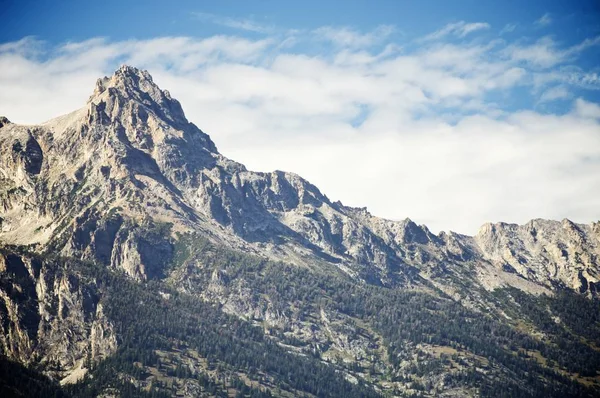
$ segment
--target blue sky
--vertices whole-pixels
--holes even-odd
[[[12,41],[28,35],[36,35],[54,42],[82,40],[92,36],[105,36],[115,39],[136,37],[140,39],[168,35],[183,35],[202,36],[225,32],[231,33],[235,30],[209,24],[200,24],[192,15],[196,12],[210,13],[223,17],[252,20],[261,25],[298,29],[308,29],[328,25],[351,26],[361,30],[369,30],[381,24],[396,25],[407,37],[424,35],[448,23],[459,21],[487,21],[498,31],[508,24],[518,24],[524,30],[547,13],[553,22],[546,33],[560,34],[562,40],[573,43],[600,32],[598,16],[600,6],[596,0],[584,0],[564,1],[557,0],[505,1],[468,0],[458,1],[404,1],[400,0],[374,1],[308,1],[298,2],[264,1],[249,2],[245,1],[116,1],[112,0],[92,2],[72,1],[22,0],[18,1],[3,1],[3,23],[1,31],[3,41]]]
[[[181,101],[189,119],[210,134],[223,153],[258,170],[282,169],[299,173],[317,185],[331,198],[355,206],[367,206],[374,214],[393,219],[410,217],[437,230],[454,230],[472,235],[486,221],[522,222],[538,217],[590,222],[600,219],[600,4],[595,0],[568,1],[394,1],[307,1],[296,3],[276,1],[160,2],[4,1],[0,10],[0,112],[16,122],[35,124],[83,106],[98,76],[111,74],[121,62],[148,69],[158,83]]]

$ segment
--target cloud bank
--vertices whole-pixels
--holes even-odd
[[[31,37],[0,46],[0,113],[15,122],[38,123],[82,106],[93,89],[95,80],[124,63],[148,69],[158,84],[180,100],[189,119],[212,136],[221,152],[255,170],[268,171],[276,169],[296,172],[321,188],[330,198],[354,206],[367,206],[373,214],[393,219],[408,217],[437,231],[449,229],[472,235],[486,221],[524,222],[537,217],[589,222],[600,218],[600,106],[576,96],[577,90],[596,90],[600,88],[597,72],[579,68],[575,61],[580,53],[598,44],[599,38],[591,38],[573,47],[562,47],[549,38],[510,42],[490,36],[489,24],[456,22],[422,38],[395,43],[393,26],[382,26],[366,33],[347,27],[323,27],[314,30],[273,33],[250,21],[238,28],[265,33],[256,40],[237,36],[189,37],[164,37],[146,40],[112,41],[101,37],[52,47]],[[536,111],[536,105],[561,102],[561,113]],[[220,19],[218,23],[234,25],[241,21]],[[532,106],[522,106],[524,96]]]

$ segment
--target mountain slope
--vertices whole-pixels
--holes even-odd
[[[71,392],[90,395],[93,389],[153,388],[154,384],[140,381],[141,374],[159,384],[167,378],[183,389],[186,383],[172,372],[196,377],[188,396],[205,388],[232,388],[235,383],[277,395],[276,385],[291,394],[301,391],[319,396],[323,383],[302,384],[312,377],[299,371],[307,366],[318,370],[311,376],[348,391],[393,394],[498,394],[503,384],[522,395],[593,394],[600,364],[597,341],[588,330],[597,330],[600,237],[600,224],[585,225],[536,219],[522,226],[502,223],[484,225],[475,237],[451,233],[434,234],[410,220],[392,221],[375,217],[365,210],[331,201],[312,184],[291,172],[256,173],[221,155],[209,137],[186,119],[179,103],[154,83],[149,73],[123,65],[113,76],[100,79],[84,108],[37,126],[22,126],[0,119],[0,242],[3,246],[1,291],[2,351],[22,363],[41,364],[49,375],[68,384],[97,371]],[[230,358],[226,349],[216,354],[204,345],[189,346],[196,335],[211,335],[211,341],[229,348],[265,350],[264,341],[272,342],[278,355],[288,356],[299,378]],[[592,322],[582,328],[583,319],[570,317],[564,307],[578,300],[563,294],[569,288],[586,297]],[[209,324],[189,325],[197,314],[184,310],[189,305],[233,327],[233,335],[216,335]],[[163,306],[182,318],[170,329],[161,328],[162,321],[147,306]],[[154,326],[132,316],[136,312],[156,321],[150,349],[136,336]],[[116,366],[121,384],[111,387],[100,383]],[[170,366],[149,366],[146,357],[168,362]],[[525,369],[536,376],[536,383],[515,373]],[[330,367],[358,386],[331,375]],[[136,305],[132,290],[147,298]],[[156,392],[171,394],[175,390],[158,386]],[[131,308],[116,298],[131,297]],[[199,363],[218,363],[219,371]],[[261,337],[246,338],[258,330]]]

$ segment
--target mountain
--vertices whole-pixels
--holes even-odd
[[[436,234],[410,220],[394,221],[374,217],[364,208],[353,208],[330,200],[318,188],[296,174],[285,172],[257,173],[221,155],[209,136],[187,120],[179,102],[155,84],[148,72],[124,65],[110,77],[100,78],[85,107],[40,125],[17,125],[0,117],[0,343],[6,360],[15,361],[63,386],[60,392],[68,395],[249,396],[469,396],[593,396],[600,393],[600,223],[584,225],[566,221],[533,220],[524,225],[486,223],[474,237],[449,232]]]

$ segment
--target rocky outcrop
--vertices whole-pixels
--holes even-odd
[[[600,241],[598,231],[598,222],[587,225],[576,224],[566,219],[560,222],[536,219],[522,225],[501,223],[484,225],[475,237],[482,256],[496,265],[516,273],[526,279],[544,285],[563,285],[577,290],[582,293],[597,294],[600,286]]]
[[[69,377],[73,371],[85,372],[83,364],[86,359],[97,361],[113,353],[117,347],[116,335],[110,322],[104,315],[97,287],[89,281],[84,281],[76,274],[52,261],[43,261],[36,257],[4,249],[0,253],[0,324],[2,328],[0,335],[1,352],[13,359],[26,363],[36,362],[44,366],[52,376],[61,379]]]

